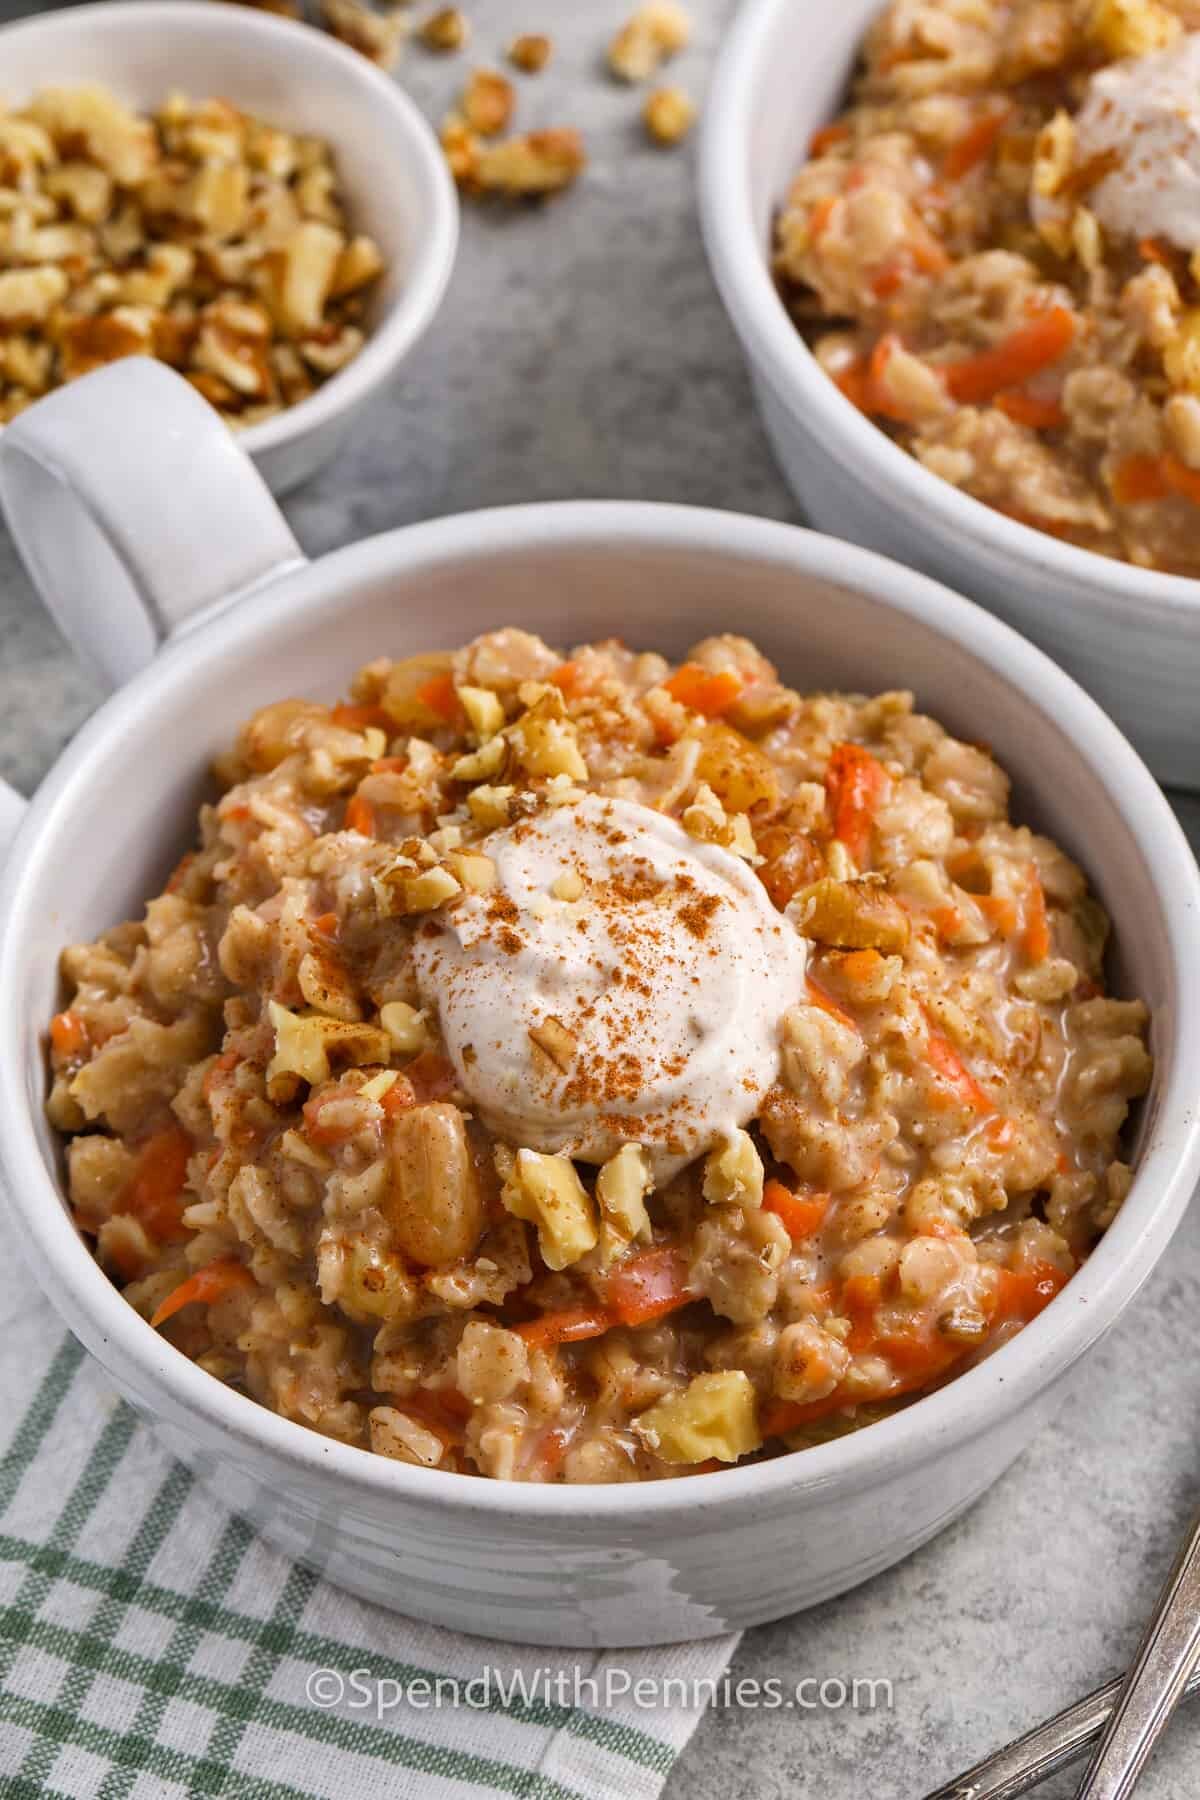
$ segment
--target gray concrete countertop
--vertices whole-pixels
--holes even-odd
[[[652,150],[641,139],[638,95],[604,79],[602,47],[628,9],[622,0],[575,0],[570,7],[531,0],[465,0],[476,31],[469,55],[443,60],[410,46],[398,76],[434,120],[446,109],[472,61],[492,61],[516,31],[548,28],[557,42],[552,68],[521,83],[519,123],[579,125],[593,160],[580,189],[543,211],[466,212],[462,250],[446,307],[400,380],[338,462],[287,504],[293,526],[311,554],[411,520],[498,503],[565,497],[643,496],[787,517],[796,515],[758,426],[737,347],[710,283],[692,202],[689,152]],[[734,1663],[734,1677],[886,1677],[894,1686],[892,1711],[710,1711],[666,1787],[669,1800],[915,1800],[968,1762],[1121,1669],[1200,1489],[1200,1360],[1190,1353],[1200,1307],[1200,1218],[1193,1215],[1136,1305],[1088,1365],[1056,1423],[961,1523],[895,1570],[814,1611],[747,1634]],[[41,611],[7,541],[0,539],[0,771],[29,793],[100,696]],[[1195,1800],[1200,1707],[1178,1719],[1140,1787],[1147,1800]],[[698,34],[671,75],[699,96],[732,0],[691,0]],[[1041,1789],[1047,1800],[1064,1800],[1073,1783],[1065,1779]],[[0,0],[0,21],[36,9]],[[1184,806],[1197,842],[1200,803]]]

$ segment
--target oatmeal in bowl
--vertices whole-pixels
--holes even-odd
[[[868,28],[848,103],[815,135],[777,215],[774,267],[787,303],[828,378],[925,468],[973,498],[1065,542],[1149,570],[1195,576],[1200,569],[1200,17],[1185,0],[990,0],[981,5],[891,2]]]
[[[1055,1300],[1119,1210],[1131,1179],[1120,1142],[1129,1107],[1150,1083],[1146,1006],[1105,992],[1106,918],[1080,871],[1054,843],[1010,819],[1008,778],[991,755],[916,711],[912,694],[798,693],[745,638],[710,636],[678,663],[607,640],[564,651],[507,627],[449,653],[369,662],[339,705],[285,699],[255,712],[215,768],[220,794],[201,809],[194,845],[142,917],[64,953],[65,1004],[51,1023],[49,1119],[65,1135],[73,1217],[130,1303],[210,1375],[316,1432],[414,1466],[535,1483],[620,1483],[700,1473],[854,1432],[973,1366]]]

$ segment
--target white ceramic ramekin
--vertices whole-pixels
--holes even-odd
[[[198,398],[160,365],[128,361],[65,389],[23,416],[0,441],[0,495],[35,574],[78,643],[95,644],[98,616],[145,665],[78,735],[36,796],[9,852],[0,893],[0,1161],[17,1243],[56,1307],[124,1393],[155,1421],[166,1443],[271,1539],[353,1590],[446,1626],[533,1642],[609,1646],[674,1640],[764,1621],[835,1594],[906,1554],[972,1503],[1049,1416],[1067,1375],[1129,1302],[1169,1242],[1200,1169],[1195,1080],[1200,1061],[1200,875],[1166,801],[1117,729],[1067,676],[1005,626],[929,580],[859,549],[773,522],[646,503],[574,503],[475,513],[391,532],[306,565],[262,485]],[[755,1466],[644,1486],[580,1488],[506,1484],[409,1468],[318,1437],[219,1384],[154,1333],[101,1274],[62,1205],[59,1150],[44,1118],[44,1026],[57,1001],[59,948],[138,912],[187,846],[208,760],[256,705],[280,695],[335,696],[363,660],[460,642],[510,620],[563,645],[616,633],[678,655],[696,637],[731,626],[754,637],[800,687],[914,687],[922,705],[966,737],[988,741],[1014,778],[1017,812],[1055,835],[1084,863],[1115,923],[1115,985],[1151,1004],[1156,1072],[1135,1145],[1137,1173],[1128,1202],[1089,1262],[1040,1318],[983,1364],[907,1410],[850,1438]],[[236,604],[193,580],[206,545],[222,547],[222,577]],[[169,504],[182,444],[194,460],[186,510]],[[89,421],[106,408],[116,422],[100,454]]]
[[[366,345],[355,359],[303,402],[245,430],[239,440],[275,494],[287,493],[334,456],[362,407],[390,380],[429,325],[440,304],[453,266],[458,234],[458,203],[443,155],[425,119],[398,86],[360,55],[310,27],[241,6],[215,6],[208,0],[108,0],[23,20],[0,29],[0,100],[17,105],[42,86],[97,83],[143,111],[157,107],[170,89],[181,89],[196,99],[218,96],[285,128],[321,136],[332,144],[352,223],[378,241],[388,268],[373,290]]]
[[[823,374],[785,311],[770,276],[769,251],[773,216],[807,151],[813,132],[832,117],[842,100],[861,40],[883,0],[849,0],[821,12],[818,30],[794,0],[746,0],[722,50],[706,108],[699,180],[703,231],[716,282],[747,357],[760,410],[783,472],[813,524],[943,579],[1009,620],[1078,678],[1123,727],[1162,780],[1200,788],[1200,582],[1142,570],[1085,552],[1004,517],[934,476],[867,420]]]

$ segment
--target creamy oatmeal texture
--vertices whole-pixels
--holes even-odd
[[[1007,779],[991,757],[914,710],[911,695],[797,694],[744,638],[707,638],[679,666],[609,641],[561,655],[522,631],[504,628],[455,652],[368,664],[343,705],[286,699],[257,712],[216,767],[221,797],[201,809],[196,845],[142,917],[64,952],[65,1006],[50,1024],[50,1119],[65,1133],[74,1216],[132,1305],[205,1369],[293,1421],[412,1465],[524,1481],[610,1482],[700,1473],[861,1427],[992,1352],[1055,1297],[1120,1207],[1131,1178],[1118,1147],[1129,1104],[1150,1081],[1145,1006],[1104,993],[1105,918],[1079,870],[1048,840],[1009,820]]]
[[[933,473],[1006,514],[1080,546],[1164,572],[1200,575],[1200,6],[1185,0],[891,0],[869,32],[847,110],[817,133],[777,221],[776,266],[783,293],[823,368],[849,398]]]

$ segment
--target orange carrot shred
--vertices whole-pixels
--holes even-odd
[[[813,135],[810,141],[810,155],[814,158],[820,157],[829,148],[838,143],[845,141],[850,136],[850,127],[846,121],[834,121],[818,129]]]
[[[1194,505],[1200,506],[1200,471],[1191,469],[1173,455],[1167,454],[1163,459],[1163,471],[1170,490],[1186,499]]]
[[[806,976],[807,998],[811,1004],[815,1005],[840,1022],[857,1030],[856,1022],[827,992],[812,976]]]
[[[1121,460],[1113,471],[1110,485],[1114,501],[1121,506],[1160,501],[1167,497],[1172,490],[1160,457],[1134,454]]]
[[[345,829],[367,837],[373,837],[375,828],[374,812],[369,802],[360,793],[355,793],[348,802],[345,817]]]
[[[382,730],[390,737],[395,730],[395,724],[388,713],[379,705],[339,703],[331,711],[331,723],[342,728],[359,731],[374,727]]]
[[[929,1024],[927,1042],[927,1057],[932,1070],[954,1093],[956,1098],[980,1114],[991,1114],[995,1109],[991,1097],[968,1069],[956,1049],[940,1031]]]
[[[1011,115],[1011,107],[1006,106],[988,111],[974,121],[960,138],[950,147],[943,162],[943,176],[951,181],[959,180],[989,157],[1001,132]]]
[[[664,684],[666,692],[682,706],[711,718],[718,717],[729,709],[738,698],[744,685],[742,677],[734,670],[709,671],[696,663],[683,664]]]
[[[1002,390],[1021,386],[1039,371],[1061,358],[1074,341],[1076,322],[1074,315],[1065,306],[1053,305],[1036,313],[997,345],[943,366],[948,392],[959,402],[971,404],[989,401]]]
[[[844,742],[834,746],[826,769],[825,782],[827,801],[835,837],[843,843],[861,869],[868,861],[873,820],[879,805],[890,786],[890,780],[884,767],[869,751],[856,743]]]
[[[170,1125],[147,1139],[139,1149],[133,1171],[114,1208],[115,1212],[131,1214],[142,1223],[150,1237],[160,1244],[176,1241],[189,1235],[182,1221],[184,1206],[181,1198],[186,1180],[188,1162],[193,1148],[191,1138],[177,1125]]]
[[[459,701],[452,676],[447,672],[432,678],[416,689],[415,699],[449,724],[459,715]]]
[[[763,1207],[779,1217],[794,1242],[814,1236],[823,1223],[831,1203],[828,1193],[817,1192],[802,1194],[795,1193],[778,1180],[770,1178],[764,1186]]]
[[[529,1347],[549,1348],[562,1343],[571,1343],[597,1337],[604,1334],[617,1321],[610,1311],[597,1308],[580,1308],[548,1313],[538,1318],[510,1327]]]
[[[620,1322],[627,1325],[639,1325],[662,1317],[689,1304],[695,1297],[689,1285],[687,1260],[678,1249],[666,1245],[651,1247],[615,1268],[608,1280],[607,1298],[612,1311]]]
[[[1019,389],[1005,389],[995,395],[994,404],[1013,421],[1034,430],[1047,430],[1059,428],[1065,424],[1066,416],[1061,403],[1057,398],[1044,398]]]
[[[210,1305],[236,1289],[252,1289],[256,1285],[250,1271],[242,1264],[233,1260],[219,1259],[198,1270],[173,1290],[160,1304],[149,1322],[156,1328],[186,1306],[196,1302]]]
[[[1044,890],[1036,866],[1031,863],[1027,871],[1024,919],[1021,942],[1025,954],[1031,963],[1041,963],[1049,956],[1051,945],[1049,921]]]
[[[51,1043],[55,1053],[64,1058],[82,1054],[87,1049],[89,1040],[87,1028],[82,1019],[72,1011],[66,1010],[52,1017],[50,1028]]]

